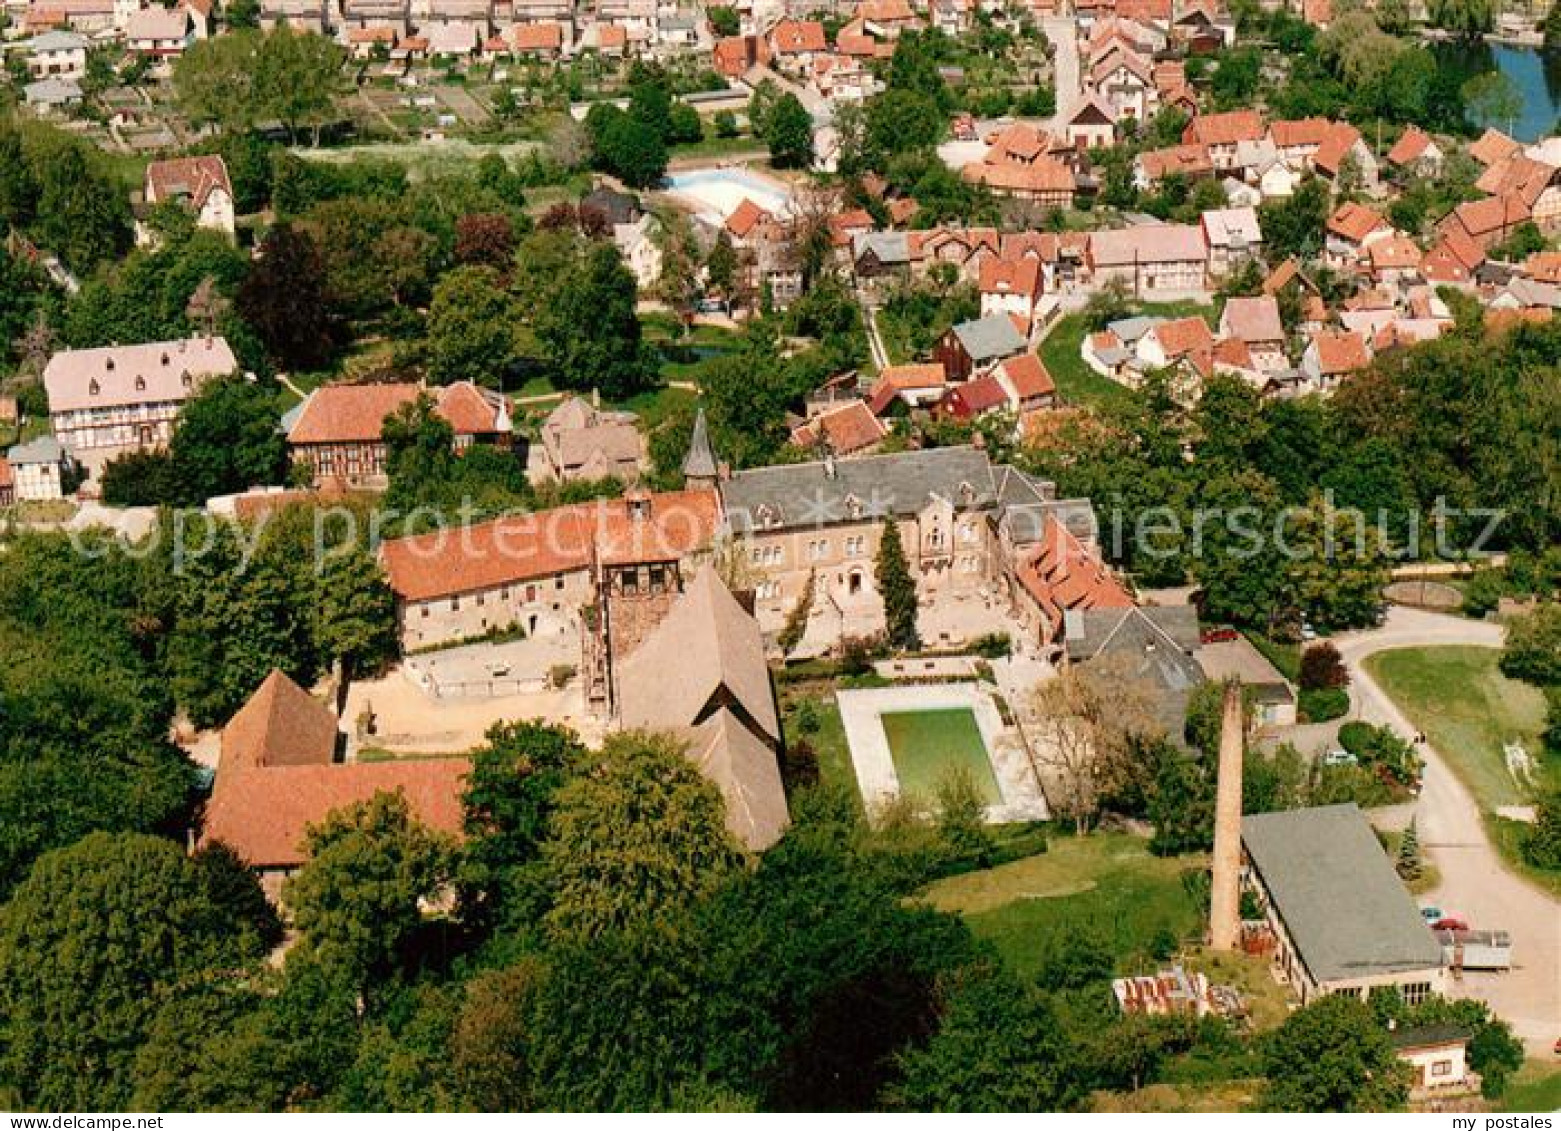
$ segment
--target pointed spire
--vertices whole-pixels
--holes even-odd
[[[709,438],[705,413],[702,405],[697,411],[688,449],[682,468],[686,480],[691,485],[703,484],[713,486],[719,477],[719,468]]]

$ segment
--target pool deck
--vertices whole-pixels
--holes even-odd
[[[791,189],[784,181],[743,168],[724,168],[718,165],[679,170],[670,175],[666,186],[661,191],[682,203],[704,221],[718,227],[747,199],[770,212],[780,214],[790,211]]]
[[[1048,819],[1049,812],[1019,735],[1003,723],[989,688],[972,683],[916,684],[885,688],[836,691],[836,698],[864,805],[870,814],[899,797],[901,790],[889,743],[880,717],[885,713],[967,709],[974,715],[1003,799],[985,811],[989,823]]]

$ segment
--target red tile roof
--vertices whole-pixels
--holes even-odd
[[[1529,256],[1522,266],[1523,273],[1532,280],[1561,285],[1561,252],[1538,252]]]
[[[823,52],[827,49],[827,41],[823,25],[817,21],[781,20],[771,31],[771,42],[776,54],[793,54]]]
[[[725,226],[737,238],[745,238],[762,222],[769,218],[769,213],[746,196],[726,219]]]
[[[1284,340],[1284,332],[1277,299],[1271,296],[1255,297],[1232,297],[1227,302],[1221,316],[1221,324],[1224,332],[1250,344]]]
[[[1306,146],[1319,147],[1327,137],[1333,124],[1328,118],[1313,117],[1296,120],[1277,120],[1271,123],[1269,129],[1270,135],[1275,145],[1281,148],[1289,148]]]
[[[1362,140],[1361,135],[1354,126],[1343,122],[1335,122],[1314,155],[1313,160],[1315,167],[1332,176],[1336,176],[1341,169],[1345,158],[1356,144]]]
[[[966,166],[963,172],[964,179],[970,182],[984,184],[997,191],[1044,193],[1072,193],[1075,185],[1073,172],[1059,162],[1047,157],[1041,157],[1031,166],[975,163]]]
[[[1500,131],[1488,127],[1480,138],[1469,146],[1469,155],[1481,163],[1488,166],[1521,150],[1520,144]]]
[[[288,442],[294,444],[364,442],[381,439],[384,421],[399,408],[416,400],[422,389],[414,383],[321,386],[310,395],[288,434]]]
[[[463,757],[340,764],[302,765],[228,771],[220,769],[205,814],[202,843],[223,842],[255,868],[293,868],[305,863],[304,841],[307,829],[334,811],[370,799],[378,793],[402,793],[417,821],[432,829],[457,836],[462,832],[464,781],[470,769],[470,760]]]
[[[960,420],[970,419],[992,410],[1009,407],[1009,397],[1007,392],[992,373],[975,380],[950,386],[938,408],[947,415]]]
[[[1054,394],[1056,390],[1055,382],[1039,357],[1033,354],[1027,354],[1001,362],[996,370],[1012,389],[1021,401],[1028,401]]]
[[[1380,214],[1366,206],[1351,202],[1347,202],[1339,207],[1327,221],[1327,231],[1354,243],[1361,243],[1372,231],[1389,226]]]
[[[151,195],[160,200],[188,197],[194,208],[200,210],[215,189],[220,188],[232,199],[233,192],[227,168],[222,156],[208,155],[149,162],[145,172],[145,184]]]
[[[799,448],[813,448],[825,439],[832,454],[843,456],[866,450],[879,443],[887,433],[887,429],[866,402],[857,400],[827,411],[793,430],[790,441]]]
[[[1201,116],[1195,119],[1186,127],[1183,137],[1183,143],[1209,145],[1233,145],[1242,140],[1254,141],[1263,137],[1265,131],[1261,114],[1257,111],[1248,109]]]
[[[1206,146],[1199,144],[1189,144],[1142,152],[1138,155],[1137,160],[1145,178],[1152,183],[1174,174],[1190,178],[1210,175],[1213,171],[1212,159]]]
[[[1364,338],[1359,332],[1323,330],[1316,333],[1311,341],[1316,348],[1320,372],[1326,376],[1352,373],[1366,368],[1371,363]]]
[[[1410,126],[1400,136],[1386,156],[1387,161],[1391,164],[1399,166],[1406,166],[1421,159],[1428,149],[1434,142],[1430,135],[1416,126]]]
[[[1518,196],[1511,195],[1500,197],[1490,197],[1464,203],[1457,206],[1449,218],[1473,237],[1500,235],[1507,229],[1528,220],[1531,214],[1528,205]]]
[[[1214,337],[1203,317],[1186,317],[1165,322],[1151,328],[1150,333],[1154,334],[1166,354],[1173,359],[1186,355],[1198,349],[1212,349]]]
[[[1027,257],[1014,261],[992,258],[983,261],[980,268],[979,289],[983,294],[1022,295],[1033,299],[1038,297],[1042,290],[1042,274],[1040,260]]]
[[[1133,599],[1095,555],[1091,554],[1076,537],[1052,515],[1046,515],[1041,543],[1019,562],[1016,572],[1020,584],[1036,601],[1055,625],[1066,611],[1106,608],[1132,608]]]
[[[512,30],[513,44],[516,51],[540,51],[561,49],[563,39],[561,26],[556,23],[517,24]]]
[[[690,490],[572,505],[526,515],[515,515],[456,529],[385,541],[380,553],[392,588],[402,600],[417,601],[469,592],[585,569],[593,560],[608,563],[675,561],[709,546],[720,520],[719,498],[712,490]],[[636,518],[634,508],[648,504],[649,515]]]

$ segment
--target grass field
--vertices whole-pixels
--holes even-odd
[[[935,883],[924,893],[927,901],[939,909],[962,913],[976,935],[990,940],[1014,968],[1027,976],[1036,972],[1053,936],[1084,929],[1099,937],[1111,953],[1130,960],[1135,955],[1147,957],[1152,940],[1166,930],[1182,941],[1201,937],[1203,909],[1182,882],[1182,873],[1200,869],[1206,863],[1201,857],[1161,858],[1148,854],[1146,839],[1123,834],[1099,833],[1085,838],[1056,837],[1045,854]]]
[[[1561,1110],[1561,1069],[1553,1062],[1529,1060],[1515,1075],[1509,1083],[1507,1090],[1495,1107],[1502,1112],[1520,1112],[1547,1113]]]
[[[1503,743],[1520,740],[1535,760],[1538,782],[1544,784],[1541,736],[1545,724],[1545,703],[1539,690],[1503,676],[1498,669],[1499,649],[1477,647],[1431,647],[1380,652],[1366,659],[1367,670],[1383,689],[1447,759],[1487,813],[1501,806],[1528,804],[1530,790],[1507,771],[1503,755]]]
[[[833,694],[827,692],[815,695],[805,691],[783,699],[783,728],[789,745],[805,740],[815,751],[821,785],[843,790],[861,807],[860,793],[844,732],[838,707]],[[808,728],[801,725],[804,711],[811,715],[812,722]]]
[[[1091,370],[1080,355],[1080,348],[1089,330],[1085,314],[1075,313],[1063,317],[1051,330],[1041,344],[1039,353],[1063,400],[1073,405],[1099,405],[1120,401],[1129,394],[1125,387]],[[1197,315],[1212,316],[1212,307],[1189,302],[1144,303],[1137,308],[1136,313],[1170,318]]]
[[[924,804],[936,800],[940,786],[952,770],[966,769],[983,803],[991,805],[1002,800],[986,748],[973,713],[967,708],[885,712],[880,718],[890,749],[902,793],[916,798]]]

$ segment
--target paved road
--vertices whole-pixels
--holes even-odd
[[[1488,838],[1475,799],[1436,750],[1428,745],[1421,748],[1426,762],[1423,788],[1414,808],[1421,840],[1440,873],[1440,885],[1424,899],[1465,915],[1475,927],[1505,928],[1512,936],[1515,968],[1505,974],[1467,973],[1453,993],[1483,1000],[1510,1022],[1532,1055],[1549,1057],[1561,1029],[1561,902],[1508,871]],[[1501,626],[1395,606],[1382,628],[1341,635],[1334,640],[1351,672],[1353,715],[1370,722],[1389,725],[1408,738],[1415,729],[1362,668],[1362,661],[1373,653],[1393,648],[1444,645],[1500,646],[1504,635]]]
[[[1053,16],[1042,19],[1042,31],[1055,47],[1054,57],[1056,114],[1052,123],[1053,131],[1060,129],[1062,118],[1072,110],[1080,95],[1080,64],[1076,20],[1067,16]]]

